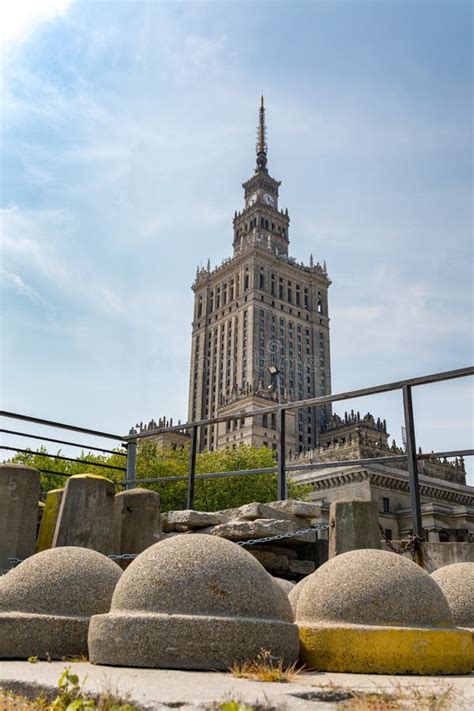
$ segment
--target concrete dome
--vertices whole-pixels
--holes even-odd
[[[410,560],[396,554],[374,549],[360,549],[334,557],[306,579],[297,600],[295,617],[300,630],[303,659],[313,666],[330,671],[377,673],[412,673],[419,674],[468,673],[471,668],[471,644],[463,631],[455,628],[447,600],[430,575]]]
[[[474,632],[474,563],[470,562],[465,562],[449,565],[441,568],[432,573],[432,577],[442,590],[447,600],[451,610],[455,624],[461,627],[465,627]]]
[[[43,551],[27,559],[0,579],[0,658],[22,658],[32,656],[58,658],[80,654],[87,654],[87,634],[90,617],[96,613],[106,612],[110,607],[113,592],[122,572],[119,566],[100,553],[89,549],[77,547],[60,547]]]
[[[446,599],[428,573],[408,559],[396,554],[374,549],[360,549],[339,555],[331,559],[309,576],[300,593],[296,614],[297,621],[304,620],[348,623],[365,625],[418,626],[426,625],[440,627],[453,626],[452,616]]]
[[[312,574],[307,576],[298,582],[288,594],[289,600],[293,610],[294,615],[296,615],[296,610],[297,604],[303,588]]]
[[[295,583],[293,582],[279,577],[273,576],[273,579],[274,583],[281,587],[281,588],[288,596],[290,592],[294,589],[295,585]]]
[[[287,596],[253,556],[235,544],[224,539],[203,534],[185,534],[159,542],[144,551],[127,569],[114,592],[110,614],[93,616],[89,636],[90,659],[93,663],[138,666],[207,669],[225,669],[237,660],[255,658],[262,648],[292,663],[298,656],[298,635]]]

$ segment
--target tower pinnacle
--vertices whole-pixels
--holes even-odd
[[[259,123],[257,131],[257,143],[256,148],[257,156],[256,163],[257,165],[256,172],[263,172],[267,173],[267,149],[265,117],[264,98],[262,94],[259,115]]]

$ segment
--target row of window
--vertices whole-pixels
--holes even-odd
[[[271,271],[269,280],[263,266],[261,266],[258,275],[258,289],[267,292],[272,296],[293,305],[309,310],[311,305],[309,288],[285,279]],[[240,273],[211,290],[209,296],[209,308],[207,312],[211,313],[231,302],[240,295]],[[204,294],[198,294],[197,303],[196,318],[201,318],[205,311]],[[317,290],[316,300],[316,311],[321,314],[325,313],[324,299],[321,290]],[[243,277],[243,292],[248,291],[250,284],[250,271],[246,266]]]

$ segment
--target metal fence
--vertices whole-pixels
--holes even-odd
[[[193,508],[195,480],[264,474],[277,474],[278,499],[287,499],[287,476],[294,471],[303,471],[382,463],[386,464],[407,462],[414,535],[422,537],[421,507],[418,477],[418,460],[443,457],[458,457],[473,456],[474,449],[469,449],[433,452],[429,454],[417,454],[412,395],[412,389],[419,386],[452,380],[474,375],[474,366],[458,369],[315,398],[284,403],[277,403],[251,411],[243,411],[202,420],[130,434],[123,436],[0,410],[2,417],[105,439],[113,440],[126,451],[106,449],[73,441],[53,438],[10,429],[0,429],[1,433],[23,437],[101,452],[105,454],[117,454],[124,457],[124,467],[80,459],[81,463],[125,472],[124,480],[116,482],[127,490],[139,484],[159,483],[164,484],[179,481],[187,481],[187,508]],[[286,461],[286,412],[351,399],[385,393],[398,390],[402,392],[406,440],[406,452],[401,454],[363,459],[288,465]],[[208,425],[272,414],[277,413],[278,446],[276,467],[258,469],[196,474],[196,463],[199,429]],[[181,431],[190,431],[188,475],[140,479],[136,479],[137,449],[140,439],[154,435]],[[28,449],[11,446],[0,445],[0,449],[28,453]],[[73,458],[60,455],[47,455],[56,459],[68,461],[78,461]],[[41,468],[44,473],[65,477],[70,475]]]

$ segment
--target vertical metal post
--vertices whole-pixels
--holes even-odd
[[[187,509],[193,509],[194,495],[195,473],[196,466],[197,442],[198,428],[193,426],[191,433],[191,439],[189,455],[188,472],[188,476],[187,505]]]
[[[127,447],[126,472],[125,490],[133,489],[136,485],[136,468],[137,446],[137,439],[128,440]]]
[[[278,425],[279,434],[278,457],[278,500],[287,500],[286,466],[285,460],[286,458],[286,422],[285,418],[286,412],[283,408],[278,413]]]
[[[411,386],[406,385],[402,387],[403,395],[404,414],[406,433],[406,449],[408,470],[410,493],[412,514],[413,532],[415,536],[422,537],[423,535],[421,508],[418,475],[417,456],[413,413],[412,390]]]

